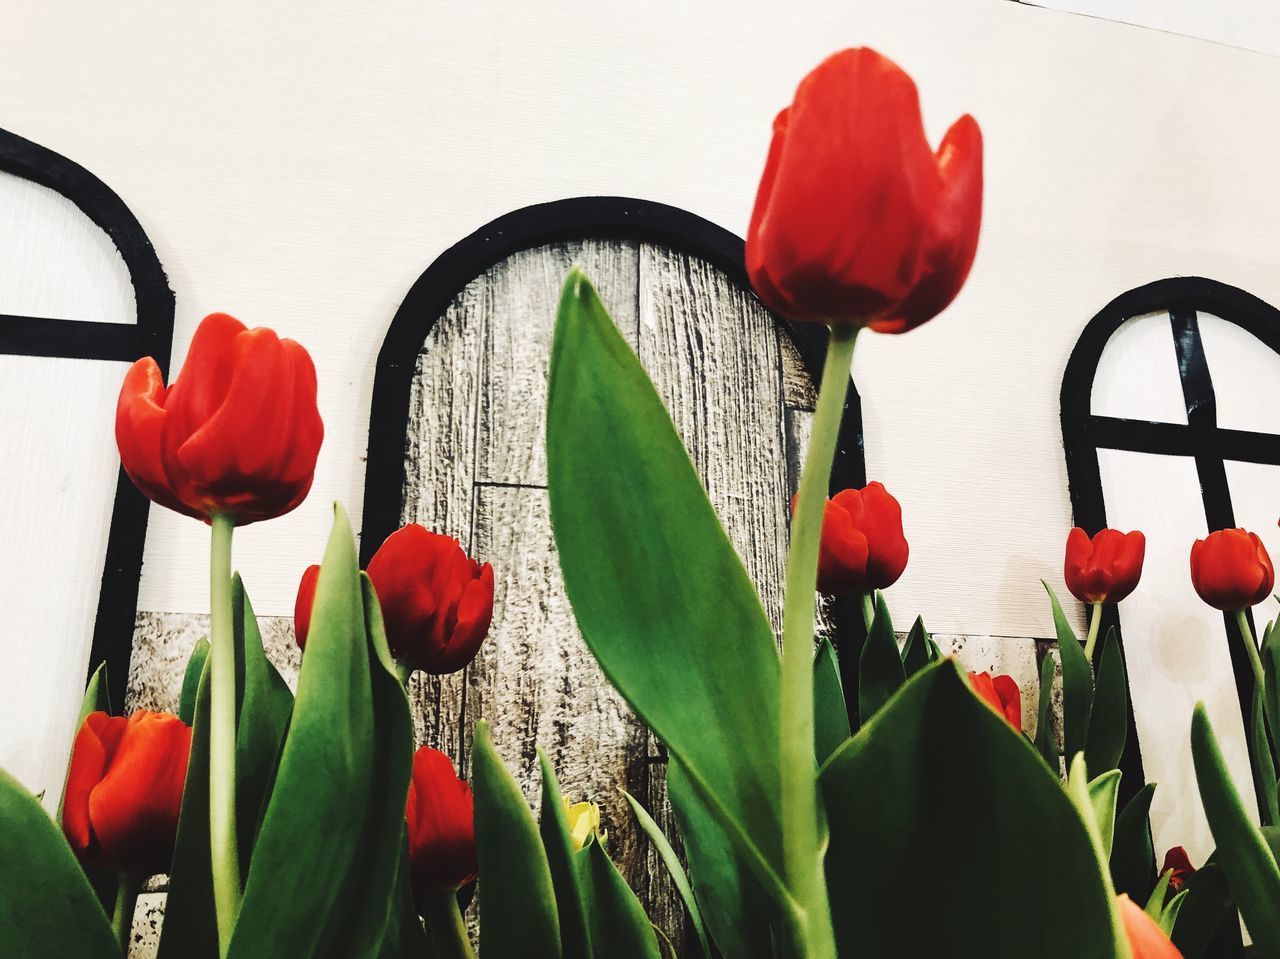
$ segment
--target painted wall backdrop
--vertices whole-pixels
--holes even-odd
[[[117,9],[55,0],[0,11],[0,126],[79,162],[119,194],[149,235],[176,295],[174,368],[200,316],[221,309],[305,342],[316,362],[327,435],[312,496],[294,515],[237,535],[235,560],[284,660],[298,575],[321,554],[335,498],[360,526],[375,357],[406,290],[441,252],[494,217],[535,202],[595,194],[641,197],[675,205],[742,235],[776,111],[808,68],[838,45],[870,44],[898,60],[916,76],[933,139],[962,111],[978,116],[986,136],[988,189],[982,242],[970,282],[945,317],[905,337],[864,341],[857,360],[868,477],[883,480],[903,502],[912,563],[889,597],[900,620],[920,610],[972,667],[998,666],[1030,684],[1053,631],[1040,577],[1061,588],[1061,546],[1072,521],[1058,407],[1063,370],[1085,323],[1118,294],[1162,277],[1204,275],[1280,305],[1280,200],[1272,162],[1280,149],[1280,60],[1214,43],[997,0],[872,0],[856,5],[734,2],[595,5],[541,2],[310,4],[305,18],[247,2],[203,9],[142,1]],[[117,465],[109,428],[123,363],[1,356],[0,603],[0,762],[34,788],[58,791],[88,657]],[[1109,523],[1149,533],[1148,576],[1123,613],[1147,776],[1161,783],[1153,820],[1158,848],[1180,843],[1201,858],[1211,847],[1184,752],[1192,703],[1206,698],[1242,787],[1249,777],[1223,624],[1193,596],[1185,555],[1207,525],[1193,462],[1178,457],[1106,452],[1100,462]],[[127,273],[107,237],[56,193],[0,172],[0,314],[118,323],[137,321]],[[152,510],[138,600],[139,673],[129,681],[135,703],[162,702],[166,660],[183,659],[207,610],[206,531],[192,520]],[[1091,399],[1095,414],[1187,422],[1167,315],[1129,321],[1105,351]],[[1280,358],[1227,320],[1199,318],[1222,425],[1280,435]],[[539,502],[514,492],[473,497],[484,557],[530,576],[529,552],[512,552],[513,529],[536,540]],[[1280,469],[1228,462],[1235,516],[1280,555]],[[537,287],[524,284],[505,330],[512,343],[546,333]],[[511,348],[513,382],[537,383],[537,354]],[[546,279],[581,250],[510,265]],[[646,302],[632,275],[632,310]],[[419,462],[419,493],[433,474]]]

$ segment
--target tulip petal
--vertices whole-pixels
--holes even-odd
[[[89,803],[91,793],[101,780],[117,747],[128,721],[122,717],[112,717],[104,712],[95,712],[87,716],[78,732],[74,743],[63,800],[62,825],[72,848],[83,861],[90,852],[93,841]]]
[[[824,512],[821,538],[817,587],[820,592],[830,595],[865,591],[867,587],[867,566],[869,546],[866,536],[843,506],[833,499],[827,503]]]
[[[118,401],[115,426],[116,438],[122,466],[133,482],[148,498],[172,510],[198,518],[204,518],[199,510],[184,503],[175,489],[164,467],[161,436],[166,422],[166,392],[160,370],[153,357],[145,357],[134,363],[126,375]]]

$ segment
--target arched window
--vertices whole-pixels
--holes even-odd
[[[1152,817],[1157,847],[1181,844],[1206,855],[1212,848],[1187,754],[1191,710],[1197,700],[1205,699],[1239,787],[1248,794],[1252,788],[1244,726],[1254,683],[1234,619],[1201,604],[1190,582],[1189,553],[1192,542],[1214,529],[1244,526],[1258,533],[1275,553],[1280,502],[1280,405],[1274,401],[1280,382],[1280,312],[1242,290],[1203,278],[1174,278],[1139,287],[1111,301],[1085,328],[1067,366],[1062,387],[1062,421],[1072,503],[1077,523],[1090,532],[1105,526],[1143,529],[1149,540],[1143,584],[1121,607],[1132,703],[1130,747],[1124,763],[1129,792],[1145,777],[1160,784]],[[1189,804],[1197,812],[1189,822],[1174,813],[1174,804]],[[1174,835],[1176,827],[1193,835]]]
[[[149,504],[120,471],[112,427],[116,395],[128,364],[147,354],[168,365],[175,301],[148,238],[123,201],[96,177],[68,159],[0,129],[0,401],[5,410],[0,436],[6,454],[0,473],[4,494],[0,509],[0,601],[13,628],[5,642],[9,658],[0,674],[0,698],[8,726],[31,730],[21,754],[0,756],[0,764],[35,789],[45,788],[56,799],[81,695],[85,665],[108,661],[112,702],[123,704]],[[46,728],[31,729],[32,717],[45,717]]]
[[[651,863],[615,788],[622,784],[663,817],[663,754],[601,674],[579,635],[562,588],[548,517],[543,439],[550,344],[561,287],[571,264],[581,263],[658,388],[733,540],[779,629],[788,510],[825,352],[826,328],[788,325],[769,314],[747,290],[742,240],[697,216],[660,204],[617,198],[578,198],[522,209],[485,226],[440,256],[411,288],[392,324],[379,356],[373,396],[362,539],[364,561],[403,522],[415,521],[458,538],[468,550],[496,567],[497,612],[490,640],[463,676],[415,679],[418,721],[440,721],[418,735],[465,763],[470,727],[482,715],[492,724],[496,744],[530,795],[536,794],[535,744],[549,749],[567,789],[608,806],[611,852],[657,922],[678,936],[682,910],[656,860]],[[850,390],[832,487],[864,485],[859,399]]]

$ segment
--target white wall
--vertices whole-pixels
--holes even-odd
[[[1280,61],[1204,42],[995,0],[869,0],[860,4],[751,2],[598,4],[513,0],[309,4],[288,17],[277,7],[246,2],[198,6],[144,0],[125,6],[48,0],[0,8],[0,125],[81,162],[121,194],[151,236],[178,296],[175,367],[200,316],[220,308],[304,341],[317,361],[327,436],[312,497],[291,517],[238,533],[236,560],[261,615],[289,615],[300,570],[322,553],[331,499],[342,499],[359,527],[369,397],[379,342],[405,290],[436,254],[485,221],[529,202],[593,193],[629,194],[674,203],[743,233],[774,116],[805,71],[838,45],[872,44],[908,67],[921,85],[928,127],[936,138],[961,111],[976,114],[986,134],[988,195],[982,244],[969,286],[945,317],[903,338],[867,337],[854,364],[864,399],[868,470],[901,497],[913,546],[911,566],[891,597],[897,609],[923,611],[936,631],[1036,637],[1052,634],[1039,578],[1060,583],[1062,543],[1070,521],[1056,401],[1064,362],[1084,322],[1121,290],[1175,274],[1206,274],[1280,304],[1280,197],[1273,171],[1280,144]],[[154,509],[139,604],[148,611],[199,611],[207,608],[204,526]]]
[[[1270,0],[1021,0],[1041,6],[1129,23],[1213,41],[1280,56],[1280,7]]]

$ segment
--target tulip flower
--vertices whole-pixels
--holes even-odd
[[[371,559],[367,571],[381,605],[390,653],[411,668],[439,675],[460,670],[472,660],[488,632],[493,612],[494,581],[492,567],[469,558],[455,539],[428,531],[418,524],[409,524],[389,536]],[[305,648],[319,567],[314,565],[303,574],[295,606],[295,633],[299,646]]]
[[[976,120],[965,114],[950,127],[935,154],[925,135],[916,87],[910,76],[890,60],[869,48],[847,49],[826,59],[800,83],[792,103],[774,120],[772,141],[751,218],[746,245],[746,263],[752,285],[767,307],[792,319],[897,333],[917,327],[943,310],[959,292],[976,254],[983,196],[982,135]]]
[[[1274,570],[1266,549],[1257,535],[1242,529],[1226,529],[1210,533],[1204,540],[1197,540],[1192,548],[1190,559],[1191,577],[1196,591],[1205,602],[1221,611],[1232,612],[1246,609],[1259,603],[1269,595],[1274,585]]]
[[[566,796],[563,800],[571,840],[576,851],[585,847],[588,841],[594,837],[602,843],[606,837],[600,828],[601,824],[600,810],[597,804],[587,801],[574,803]]]
[[[993,677],[985,671],[979,673],[969,672],[968,678],[975,691],[995,712],[999,714],[1018,732],[1022,732],[1022,711],[1020,687],[1012,677],[1003,674]]]
[[[458,777],[449,758],[440,751],[424,746],[415,752],[406,809],[413,890],[421,908],[428,898],[441,893],[452,893],[476,877],[477,859],[472,794],[467,784]]]
[[[817,585],[819,591],[829,594],[869,591],[888,587],[898,580],[906,566],[909,548],[903,532],[900,504],[880,482],[872,482],[863,489],[842,490],[827,502],[823,514]]]
[[[1161,929],[1158,923],[1126,895],[1119,895],[1117,899],[1120,915],[1132,955],[1132,959],[1183,959],[1182,954]]]
[[[312,362],[304,347],[265,328],[250,329],[226,314],[211,314],[200,323],[181,371],[167,390],[154,358],[139,359],[128,371],[117,405],[116,434],[122,465],[132,480],[150,499],[173,510],[207,521],[221,514],[240,526],[288,513],[302,502],[310,488],[324,431],[316,404],[316,377]]]
[[[1086,657],[1092,660],[1104,604],[1117,603],[1132,593],[1140,578],[1145,552],[1145,536],[1139,531],[1126,533],[1104,528],[1091,538],[1080,527],[1072,528],[1068,537],[1064,565],[1064,579],[1069,590],[1078,600],[1091,606],[1089,628],[1085,646]]]
[[[102,712],[91,713],[81,726],[74,743],[63,803],[63,829],[72,848],[83,863],[139,878],[170,870],[193,731],[176,716],[164,713],[139,710],[127,719]]]
[[[1168,850],[1160,871],[1161,876],[1166,872],[1170,872],[1169,888],[1175,893],[1184,887],[1187,881],[1196,871],[1192,864],[1184,847],[1176,846]]]

